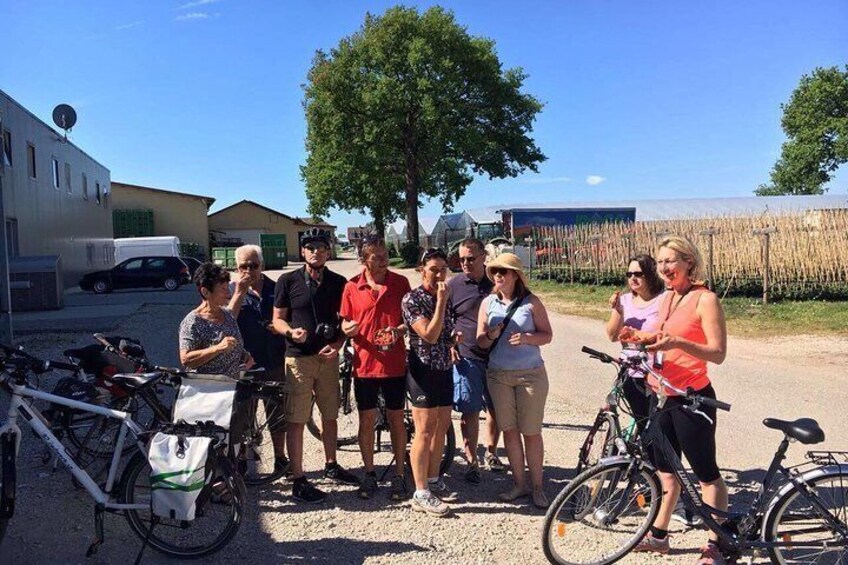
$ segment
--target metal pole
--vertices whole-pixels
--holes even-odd
[[[9,272],[7,235],[4,205],[4,189],[3,184],[5,176],[5,139],[3,135],[2,116],[0,114],[0,219],[3,223],[0,233],[0,341],[7,344],[11,344],[13,339],[12,317]]]
[[[700,232],[700,235],[704,235],[708,237],[708,286],[711,291],[714,291],[714,236],[719,233],[718,228],[710,227]]]
[[[768,302],[769,289],[770,239],[771,234],[776,233],[778,229],[775,227],[769,227],[765,228],[752,230],[752,235],[762,237],[762,245],[763,277],[763,304],[767,306]]]
[[[534,261],[535,250],[532,246],[534,239],[530,236],[526,236],[525,240],[528,250],[528,277],[532,279],[532,269]]]

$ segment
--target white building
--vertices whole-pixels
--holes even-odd
[[[111,204],[109,194],[111,184],[110,171],[46,123],[37,117],[5,93],[0,90],[0,118],[3,140],[2,189],[9,257],[60,255],[65,287],[75,285],[84,272],[112,267],[114,258]]]

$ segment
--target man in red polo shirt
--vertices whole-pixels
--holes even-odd
[[[404,477],[404,465],[407,440],[403,417],[406,392],[406,352],[403,337],[405,329],[401,311],[402,297],[411,290],[407,277],[388,271],[388,253],[383,239],[377,236],[368,236],[360,243],[359,258],[364,268],[361,273],[349,280],[344,288],[340,312],[343,332],[354,341],[354,392],[359,414],[359,442],[366,474],[360,484],[359,495],[363,498],[371,498],[377,490],[377,481],[374,469],[374,432],[378,394],[382,392],[385,402],[396,466],[396,474],[391,483],[391,499],[397,501],[407,498],[408,492]]]

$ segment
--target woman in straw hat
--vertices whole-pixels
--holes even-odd
[[[546,508],[548,503],[543,486],[543,470],[544,448],[541,432],[548,389],[548,379],[539,347],[552,341],[552,331],[546,310],[540,299],[530,292],[520,259],[512,253],[503,253],[487,265],[487,275],[494,283],[493,294],[485,299],[481,305],[478,318],[477,343],[481,348],[489,350],[487,380],[499,427],[503,433],[506,449],[513,475],[514,487],[498,496],[505,501],[512,501],[530,495],[534,504],[540,508]],[[531,488],[528,488],[525,475],[525,460],[530,474]]]

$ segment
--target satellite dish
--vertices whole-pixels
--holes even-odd
[[[52,116],[54,122],[57,126],[65,131],[65,136],[67,139],[67,132],[75,125],[77,118],[75,110],[69,104],[59,104],[54,108]]]

